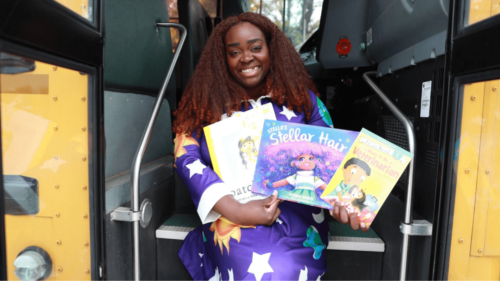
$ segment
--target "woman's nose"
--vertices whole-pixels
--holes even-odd
[[[244,52],[241,57],[241,61],[245,63],[250,63],[254,59],[253,55],[249,52]]]

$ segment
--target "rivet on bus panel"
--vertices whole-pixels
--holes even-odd
[[[53,128],[55,132],[56,131],[58,130],[58,126],[54,126]]]
[[[62,272],[63,270],[63,268],[59,266],[57,269],[58,272]]]
[[[497,87],[493,87],[492,90],[495,91],[497,90]]]
[[[484,250],[480,248],[479,250],[478,248],[478,252],[480,255],[483,251]]]
[[[56,243],[57,245],[61,245],[62,244],[61,240],[57,240]]]
[[[488,174],[491,172],[488,170],[486,170],[485,173]]]
[[[84,155],[82,158],[82,161],[86,161],[86,157]]]
[[[56,188],[54,189],[59,189],[59,185],[57,184],[56,183],[54,187]]]
[[[464,239],[462,238],[461,237],[458,241],[460,244],[464,242]]]
[[[474,94],[472,97],[471,95],[471,100],[474,101],[475,101],[476,97]]]
[[[53,99],[55,101],[57,101],[58,97],[57,99],[57,96],[53,96],[52,100]]]
[[[83,95],[81,98],[81,101],[85,101],[86,99]]]
[[[57,66],[53,66],[53,70],[56,71],[57,70]]]
[[[90,272],[89,268],[88,270],[87,268],[85,271],[86,274],[89,274]]]
[[[82,131],[86,131],[86,127],[82,127],[81,129]]]
[[[84,245],[86,247],[90,246],[89,245],[89,242],[85,242]]]
[[[83,190],[87,190],[87,186],[83,186]]]
[[[85,213],[83,216],[84,219],[87,219],[88,217],[87,213],[86,215]]]
[[[468,169],[467,167],[465,170],[465,173],[469,173],[470,171],[469,167]]]
[[[56,211],[55,215],[56,217],[60,217],[60,213],[57,213]]]

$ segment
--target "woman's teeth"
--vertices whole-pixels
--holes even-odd
[[[241,72],[246,73],[248,73],[256,71],[259,67],[258,66],[253,68],[242,70],[241,71]]]

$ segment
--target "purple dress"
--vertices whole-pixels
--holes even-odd
[[[212,208],[219,199],[229,194],[230,190],[213,170],[205,137],[203,134],[199,139],[194,132],[191,137],[176,138],[176,158],[175,165],[179,175],[189,190],[203,225],[190,232],[187,236],[178,254],[188,271],[194,280],[319,280],[326,270],[325,252],[329,239],[328,226],[322,209],[291,202],[282,202],[279,206],[281,213],[278,219],[270,226],[240,226],[220,217]],[[313,109],[310,120],[306,121],[305,114],[288,110],[285,105],[279,106],[273,103],[277,120],[290,122],[333,127],[331,119],[323,103],[310,91],[309,93]],[[265,96],[250,102],[250,109],[271,102],[270,98]],[[243,105],[241,110],[245,111]]]

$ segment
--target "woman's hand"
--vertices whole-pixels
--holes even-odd
[[[277,207],[282,200],[277,198],[277,190],[270,197],[260,200],[251,201],[245,204],[241,204],[230,195],[225,196],[218,201],[212,209],[234,223],[242,225],[272,225],[282,211]]]
[[[353,230],[358,230],[361,226],[361,230],[366,233],[369,229],[369,225],[368,227],[364,222],[359,223],[357,217],[355,213],[348,214],[348,213],[344,204],[344,202],[338,203],[340,202],[335,202],[334,206],[334,210],[330,210],[330,215],[338,221],[344,224],[350,224],[350,225]]]

